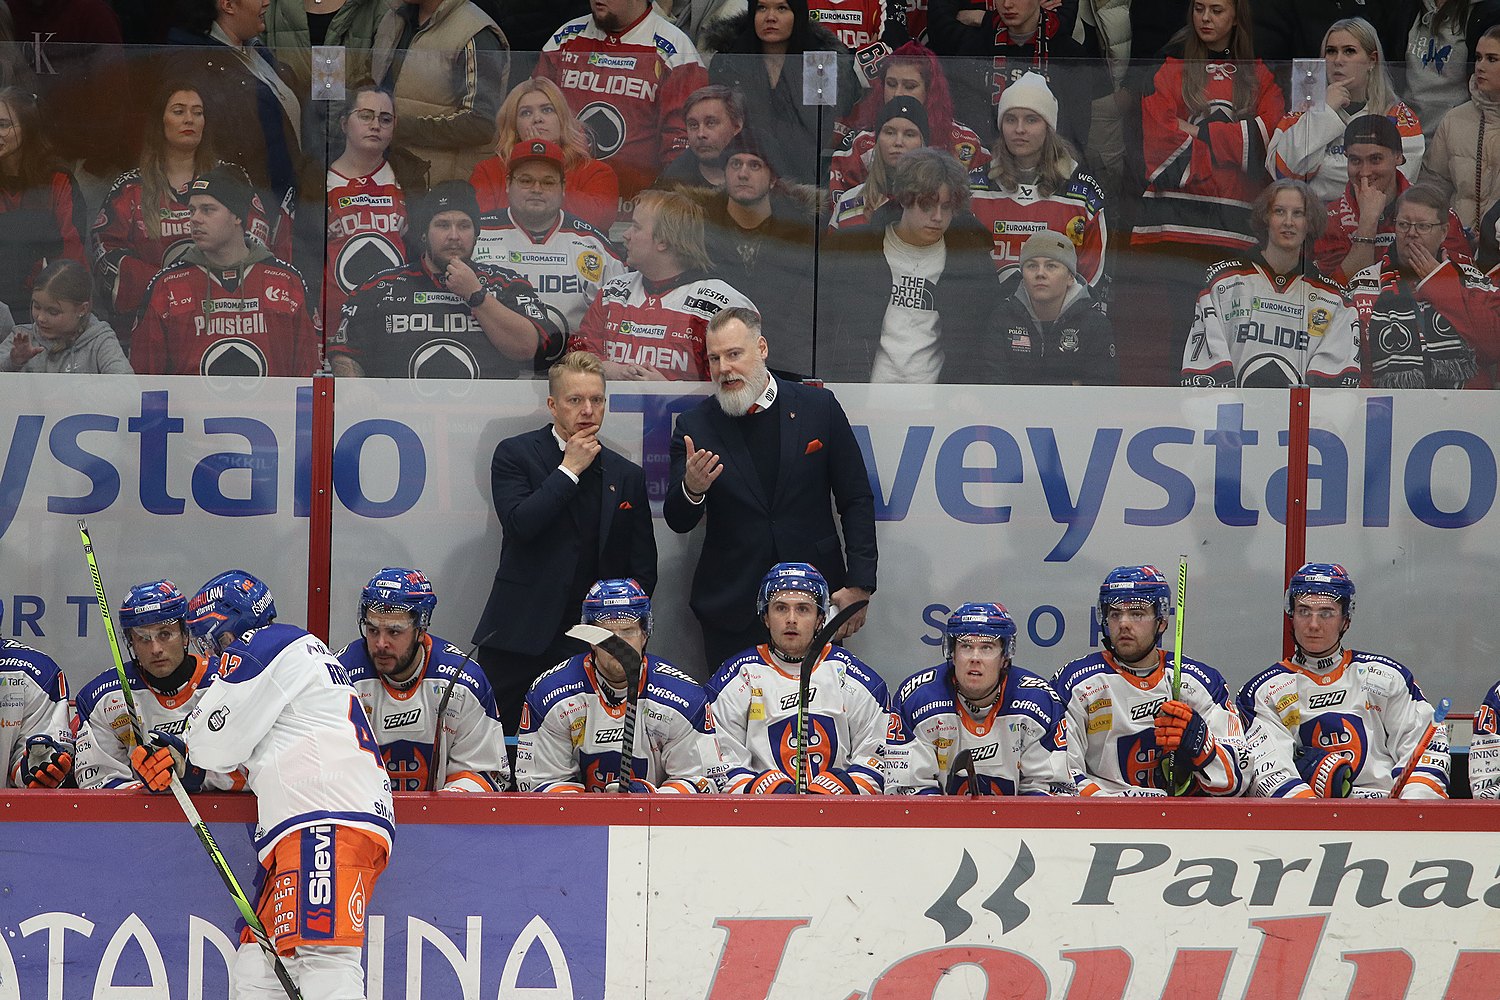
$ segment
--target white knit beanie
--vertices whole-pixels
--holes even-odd
[[[1058,102],[1049,87],[1046,79],[1037,73],[1028,71],[1006,87],[1000,98],[996,117],[997,126],[1001,123],[1007,110],[1014,108],[1029,109],[1041,115],[1053,131],[1057,131]]]

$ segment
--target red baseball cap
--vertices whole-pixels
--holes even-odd
[[[548,140],[534,139],[520,141],[514,146],[507,166],[512,170],[521,164],[530,161],[548,162],[557,168],[560,173],[564,172],[564,153],[558,145]]]

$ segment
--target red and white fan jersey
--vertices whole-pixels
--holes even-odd
[[[338,316],[344,302],[353,291],[376,274],[405,263],[404,236],[407,224],[405,197],[388,162],[373,173],[359,177],[346,177],[331,168],[327,173],[326,234],[326,268],[321,316]]]
[[[630,271],[605,283],[588,310],[576,334],[570,338],[568,349],[589,351],[606,360],[625,365],[639,365],[657,370],[668,380],[708,380],[705,337],[708,324],[721,309],[732,307],[755,308],[749,299],[725,282],[690,271],[676,277],[677,284],[656,288],[638,272]]]
[[[501,265],[521,275],[532,286],[547,315],[565,336],[572,336],[604,283],[627,272],[616,246],[602,233],[566,211],[561,214],[548,232],[536,235],[513,222],[508,209],[503,209],[483,216],[473,260]]]

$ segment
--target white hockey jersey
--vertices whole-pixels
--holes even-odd
[[[730,657],[707,685],[728,769],[725,792],[740,792],[762,772],[775,769],[796,776],[799,676],[794,666],[778,664],[765,644]],[[882,794],[884,787],[884,769],[893,723],[884,682],[875,672],[841,646],[826,646],[811,676],[808,694],[807,732],[809,769],[812,777],[831,768],[845,769],[863,794]]]
[[[523,705],[517,748],[517,783],[522,792],[603,791],[619,778],[626,701],[611,704],[602,694],[590,654],[579,654],[541,674],[530,690]],[[713,714],[702,687],[669,662],[648,654],[644,660],[632,745],[632,773],[665,793],[719,792],[724,770]]]
[[[78,786],[84,789],[122,788],[137,789],[142,785],[130,767],[130,754],[136,742],[117,670],[108,668],[83,687],[75,698],[78,726],[74,773]],[[188,718],[215,677],[205,660],[194,654],[194,669],[188,681],[172,696],[163,695],[145,683],[133,658],[125,663],[125,672],[144,733],[158,728],[179,735],[185,731]],[[203,787],[204,791],[240,791],[245,785],[243,772],[228,774],[207,771]]]
[[[1157,767],[1161,754],[1156,744],[1154,718],[1164,702],[1172,698],[1172,669],[1169,654],[1158,649],[1156,669],[1142,679],[1122,669],[1109,652],[1102,650],[1064,665],[1051,682],[1065,705],[1069,732],[1068,755],[1079,795],[1156,796],[1168,794]],[[1184,656],[1179,699],[1203,717],[1218,747],[1205,768],[1194,773],[1195,793],[1229,797],[1243,792],[1246,757],[1243,727],[1218,670]]]
[[[550,231],[538,238],[512,221],[508,208],[484,215],[472,259],[504,266],[524,277],[536,292],[545,312],[566,338],[575,332],[602,285],[627,271],[619,252],[604,234],[569,213],[563,212]]]
[[[885,766],[887,794],[942,794],[948,786],[955,758],[964,750],[970,751],[976,776],[988,789],[988,795],[1072,795],[1076,791],[1067,758],[1067,725],[1064,708],[1047,680],[1019,667],[1010,666],[1000,695],[983,720],[977,720],[957,704],[951,664],[946,663],[915,673],[902,684],[893,702],[893,730]]]
[[[24,787],[22,776],[27,740],[36,735],[46,735],[72,752],[74,741],[65,677],[51,657],[41,651],[11,639],[0,639],[0,704],[0,733],[8,734],[0,743],[5,753],[5,771],[0,776],[0,789]]]
[[[357,692],[372,728],[394,791],[406,792],[429,791],[440,704],[452,681],[452,692],[442,716],[444,775],[437,787],[444,791],[483,792],[508,790],[512,784],[503,728],[498,718],[494,696],[487,678],[459,648],[429,633],[421,637],[423,663],[417,683],[403,691],[391,686],[376,671],[363,638],[350,643],[337,654]]]
[[[1315,387],[1358,386],[1360,375],[1358,314],[1340,286],[1312,271],[1288,276],[1275,275],[1258,255],[1219,263],[1208,271],[1207,287],[1199,296],[1182,362],[1181,385],[1203,387],[1285,387],[1303,385]]]
[[[1500,799],[1500,682],[1486,693],[1475,716],[1468,758],[1469,779],[1472,795],[1476,799]]]
[[[1347,650],[1324,665],[1282,661],[1261,672],[1241,689],[1237,702],[1247,725],[1254,772],[1248,794],[1278,798],[1309,791],[1293,761],[1304,748],[1319,752],[1350,751],[1354,773],[1353,797],[1387,798],[1398,775],[1411,759],[1435,714],[1409,670],[1395,661],[1372,653]],[[1447,798],[1449,767],[1447,726],[1439,723],[1434,737],[1399,796],[1404,799]]]
[[[291,831],[328,823],[364,830],[390,848],[395,833],[390,785],[375,736],[344,667],[318,638],[294,626],[275,623],[247,632],[221,653],[216,663],[217,676],[189,718],[185,736],[192,764],[226,773],[243,766],[248,775],[248,787],[257,796],[258,820],[252,841],[262,861],[269,856],[276,842]]]

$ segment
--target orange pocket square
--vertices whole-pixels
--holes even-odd
[[[618,509],[623,510],[629,510],[633,509],[633,505],[628,501],[623,501],[618,505]]]
[[[805,454],[812,454],[822,449],[823,448],[823,444],[820,439],[814,439],[808,443],[805,449]]]

